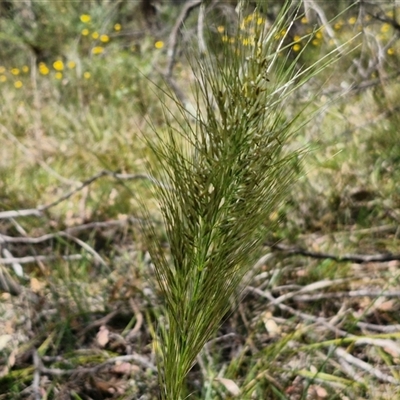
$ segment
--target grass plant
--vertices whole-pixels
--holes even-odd
[[[296,176],[304,149],[293,148],[293,136],[310,118],[299,118],[306,108],[291,115],[287,109],[293,95],[334,60],[338,50],[328,54],[302,71],[296,68],[301,51],[293,56],[292,44],[287,45],[285,32],[289,30],[298,10],[291,7],[291,2],[287,2],[272,25],[266,29],[262,15],[256,10],[250,14],[245,13],[245,6],[238,12],[240,32],[235,39],[235,45],[227,44],[219,54],[210,54],[202,58],[195,55],[192,65],[196,83],[195,100],[197,107],[195,115],[176,102],[181,115],[176,115],[165,104],[166,132],[156,132],[158,142],[147,142],[158,164],[151,171],[163,185],[156,185],[155,192],[165,224],[167,238],[170,245],[170,258],[164,257],[154,243],[149,244],[157,280],[165,302],[164,313],[165,320],[159,325],[160,341],[157,346],[162,355],[158,365],[162,396],[166,399],[181,399],[185,378],[193,366],[199,353],[218,328],[230,309],[232,297],[237,296],[239,286],[251,266],[251,260],[266,234],[274,229],[274,222],[269,218],[284,198]]]

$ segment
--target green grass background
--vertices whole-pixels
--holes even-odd
[[[168,36],[182,6],[166,2],[158,7],[157,16],[146,19],[139,2],[34,2],[29,6],[14,1],[1,3],[0,40],[0,211],[30,209],[52,203],[104,169],[124,174],[146,173],[147,151],[144,139],[166,129],[160,99],[168,88],[160,73],[167,65]],[[16,298],[5,291],[0,298],[1,337],[6,344],[1,346],[0,399],[33,398],[32,387],[40,388],[40,398],[157,398],[157,378],[154,370],[134,361],[120,373],[114,368],[92,369],[108,359],[127,354],[139,354],[155,363],[151,334],[160,315],[161,298],[151,284],[152,269],[137,221],[142,197],[158,222],[159,214],[146,181],[118,179],[105,175],[39,216],[0,219],[0,233],[9,237],[32,238],[54,233],[54,238],[36,243],[10,242],[3,245],[15,257],[46,255],[56,258],[23,264],[24,277],[18,277],[9,263],[0,268],[25,290]],[[337,2],[336,6],[320,4],[331,22],[335,38],[319,27],[318,18],[299,17],[292,35],[294,54],[310,42],[300,59],[299,67],[308,65],[359,32],[353,51],[308,84],[293,103],[286,106],[287,113],[294,113],[319,89],[313,103],[322,109],[294,140],[293,146],[306,145],[310,147],[300,179],[292,188],[287,200],[269,217],[279,225],[266,241],[278,241],[336,255],[399,253],[400,192],[399,77],[400,48],[398,26],[398,8],[392,2],[380,3],[362,12],[356,8],[345,10],[346,2]],[[204,350],[190,374],[186,394],[194,399],[227,399],[236,397],[233,382],[241,388],[240,399],[393,399],[398,397],[399,365],[399,330],[387,328],[399,325],[399,302],[397,297],[334,297],[311,301],[291,299],[284,303],[291,309],[275,307],[256,291],[250,291],[239,306],[234,305],[216,337]],[[268,260],[260,265],[250,286],[277,296],[327,279],[334,282],[320,293],[339,293],[368,289],[376,292],[393,291],[399,287],[399,262],[355,264],[286,255],[272,251]],[[183,92],[190,93],[194,76],[181,50],[196,41],[197,10],[187,19],[173,76]],[[235,40],[229,14],[217,7],[209,16],[205,37],[208,46],[224,46]],[[354,365],[349,367],[334,351],[339,346],[392,379],[383,379]],[[347,333],[347,337],[303,316],[298,313],[327,319],[338,329]],[[39,384],[34,385],[35,353],[50,371],[40,373]],[[100,346],[97,335],[104,324],[110,332],[107,344]],[[71,231],[74,227],[95,222],[108,222],[107,226]],[[362,328],[361,322],[383,327],[380,332]],[[62,256],[81,254],[80,261],[62,260]],[[161,225],[156,234],[168,250]],[[67,230],[75,239],[55,233]],[[361,338],[371,340],[364,345],[356,341]],[[34,291],[34,301],[27,292]],[[136,325],[137,333],[129,336]]]

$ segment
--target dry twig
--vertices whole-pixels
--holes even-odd
[[[191,0],[186,2],[181,11],[170,34],[168,50],[167,49],[168,62],[165,74],[166,77],[171,77],[176,60],[176,56],[178,43],[178,37],[182,26],[192,10],[197,7],[201,5],[201,0]]]
[[[42,364],[40,367],[40,371],[44,374],[55,375],[59,376],[64,375],[70,375],[78,373],[81,374],[93,374],[97,372],[103,368],[111,364],[119,362],[127,362],[131,361],[139,365],[144,368],[149,369],[153,372],[157,372],[157,368],[150,362],[144,357],[136,353],[134,354],[114,357],[107,360],[99,364],[92,367],[85,368],[85,367],[73,369],[45,368]]]
[[[337,347],[335,350],[336,355],[340,358],[345,360],[346,362],[359,368],[374,376],[380,380],[386,382],[398,385],[400,384],[398,380],[393,377],[386,374],[374,367],[370,364],[363,361],[353,356],[341,348]]]
[[[290,256],[293,255],[301,255],[317,259],[330,259],[339,262],[350,262],[359,264],[371,262],[385,262],[397,260],[400,260],[400,254],[394,254],[390,253],[382,254],[369,255],[359,254],[346,254],[341,256],[337,256],[329,253],[318,252],[314,252],[300,247],[291,247],[280,244],[265,244],[273,250],[281,251]]]
[[[90,185],[97,180],[105,176],[109,176],[113,177],[118,180],[147,180],[151,182],[156,185],[164,187],[163,184],[147,174],[123,174],[114,172],[112,171],[104,170],[91,177],[84,181],[76,188],[66,193],[54,201],[46,205],[37,207],[33,209],[17,210],[13,210],[0,212],[0,219],[5,219],[21,217],[26,216],[42,216],[44,212],[66,200],[86,187]]]
[[[22,257],[4,258],[0,258],[0,264],[12,264],[16,263],[23,264],[33,263],[37,262],[54,260],[58,259],[62,259],[68,261],[75,261],[83,259],[82,255],[78,254],[73,254],[71,255],[66,255],[62,256],[58,255],[48,255],[28,256]]]

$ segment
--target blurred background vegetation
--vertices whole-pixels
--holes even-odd
[[[1,270],[0,339],[0,398],[157,398],[155,373],[151,367],[153,352],[149,333],[157,317],[160,300],[145,279],[152,271],[137,223],[140,206],[138,195],[147,199],[149,193],[145,178],[147,149],[142,136],[151,137],[165,128],[160,98],[171,92],[188,107],[194,100],[191,90],[194,78],[187,56],[188,50],[206,52],[241,41],[244,47],[251,45],[244,26],[237,27],[236,1],[186,1],[57,1],[0,1],[0,266]],[[295,139],[293,146],[306,145],[311,149],[304,162],[304,170],[286,202],[270,216],[279,226],[266,240],[266,259],[257,265],[251,287],[265,294],[253,290],[222,326],[219,337],[207,347],[194,368],[187,390],[196,398],[234,398],[236,383],[250,399],[362,399],[399,398],[399,296],[378,296],[399,287],[399,262],[373,263],[342,262],[332,257],[308,258],[272,250],[267,244],[278,243],[340,258],[349,252],[366,255],[399,254],[400,182],[400,3],[394,1],[363,1],[307,2],[289,30],[288,58],[300,53],[299,70],[355,36],[351,51],[304,87],[298,98],[284,110],[290,115],[310,101],[321,109]],[[294,297],[301,287],[328,280],[334,283],[316,294],[332,294],[314,301]],[[334,353],[337,345],[384,374],[369,372]],[[262,13],[265,25],[276,16],[284,1],[266,1]],[[149,365],[134,356],[120,371],[106,360],[125,354],[145,357]],[[286,304],[293,311],[274,305],[264,292],[275,297],[291,293]],[[44,207],[43,213],[19,217],[5,212]],[[348,296],[348,292],[366,289],[376,296]],[[318,317],[338,328],[336,332],[318,324]],[[354,342],[331,342],[343,336],[344,331]],[[89,183],[91,178],[105,170],[118,174],[107,173]],[[148,204],[158,218],[156,207],[149,197]],[[363,337],[365,346],[356,344],[355,338]],[[338,315],[339,327],[330,320]],[[104,362],[103,369],[93,367]],[[73,372],[59,373],[63,368]]]

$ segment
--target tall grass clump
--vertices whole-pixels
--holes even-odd
[[[229,310],[232,298],[238,294],[239,285],[251,266],[251,260],[266,234],[274,228],[270,216],[284,198],[296,176],[304,149],[295,148],[293,136],[311,117],[305,117],[303,111],[293,112],[293,94],[334,60],[332,52],[312,65],[302,69],[297,62],[302,52],[293,53],[285,36],[299,9],[293,9],[287,1],[272,26],[268,26],[257,9],[249,15],[240,10],[236,38],[225,41],[222,52],[191,57],[196,86],[196,113],[191,113],[176,101],[178,114],[165,104],[166,129],[156,132],[158,141],[149,143],[153,156],[152,172],[159,183],[154,189],[164,221],[171,252],[165,255],[151,239],[149,245],[157,279],[164,301],[164,317],[160,323],[157,347],[160,352],[159,373],[162,398],[170,400],[178,400],[184,396],[184,380],[205,344],[216,331]]]

